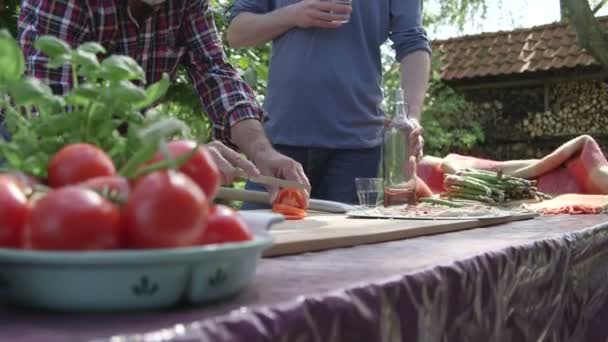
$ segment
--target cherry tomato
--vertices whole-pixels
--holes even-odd
[[[208,200],[212,200],[218,192],[221,180],[221,176],[218,168],[205,147],[200,146],[197,152],[193,154],[191,158],[178,169],[191,178],[204,192]],[[168,143],[168,149],[173,158],[177,158],[192,151],[196,147],[196,142],[189,140],[176,140]],[[151,162],[156,162],[164,160],[162,155],[159,151]]]
[[[276,204],[278,203],[297,208],[304,210],[308,210],[308,203],[304,194],[300,190],[296,189],[284,188],[286,189],[281,189],[274,203]]]
[[[239,215],[235,211],[228,207],[223,205],[216,205],[212,207],[210,214],[207,228],[201,240],[201,244],[210,244],[234,242],[247,241],[252,239],[252,235],[247,228],[245,223]]]
[[[109,191],[113,194],[110,195],[115,195],[121,200],[127,201],[131,191],[129,182],[126,178],[118,176],[103,176],[89,179],[79,184],[81,185],[100,192]]]
[[[67,185],[76,184],[87,180],[91,178],[114,175],[116,172],[115,166],[110,158],[104,151],[93,145],[81,143],[66,146],[56,153],[50,161],[48,169],[48,179],[50,187],[59,187]]]
[[[52,191],[36,202],[30,216],[25,232],[25,248],[45,250],[93,250],[112,249],[120,247],[122,238],[120,213],[117,207],[92,190],[78,186],[68,186]]]
[[[12,247],[14,248],[21,247],[22,243],[24,227],[30,212],[30,207],[26,197],[19,185],[10,177],[2,175],[0,178],[0,246],[5,247]]]
[[[190,246],[197,244],[206,227],[209,213],[209,205],[204,193],[189,177],[182,173],[174,171],[156,171],[141,178],[133,190],[124,210],[124,221],[129,246],[137,248],[164,248]]]

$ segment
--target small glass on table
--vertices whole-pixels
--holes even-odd
[[[383,187],[383,178],[355,178],[356,189],[359,201],[359,205],[364,208],[373,208],[377,206],[382,203]]]

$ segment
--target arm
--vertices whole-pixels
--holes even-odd
[[[404,57],[400,63],[401,77],[401,83],[403,90],[404,90],[409,111],[408,112],[410,117],[419,121],[421,120],[421,115],[425,97],[427,91],[430,73],[430,59],[429,55],[426,51],[418,50]]]
[[[422,128],[419,123],[430,74],[430,56],[431,50],[429,41],[425,31],[422,27],[422,0],[404,0],[391,3],[390,20],[390,39],[394,42],[393,47],[396,53],[396,58],[401,64],[401,82],[409,108],[408,113],[412,119],[413,129],[410,135],[411,153],[420,160],[423,154],[422,147],[423,147]]]
[[[267,115],[256,101],[253,92],[228,62],[216,30],[212,15],[209,9],[209,1],[199,0],[192,3],[187,10],[180,38],[185,43],[187,50],[183,63],[187,70],[200,97],[201,101],[213,123],[214,137],[237,147],[254,162],[262,174],[276,176],[285,179],[295,180],[308,185],[308,181],[299,164],[275,151],[266,137],[261,123],[267,119]],[[218,150],[222,157],[233,166],[238,166],[230,156]],[[232,171],[225,170],[224,175],[230,178]],[[249,175],[255,175],[258,170],[249,170]],[[276,195],[276,189],[274,189],[272,196]]]
[[[187,51],[182,62],[186,69],[200,98],[202,104],[213,123],[213,136],[227,144],[232,144],[232,127],[242,121],[255,120],[259,125],[267,119],[267,115],[256,101],[252,90],[229,63],[222,47],[209,6],[209,2],[205,0],[192,1],[187,9],[179,39],[186,45]],[[246,149],[245,144],[237,142],[237,147]]]
[[[18,39],[24,53],[26,66],[26,74],[39,79],[48,84],[56,94],[65,94],[72,88],[72,78],[70,66],[65,66],[55,69],[45,67],[49,59],[34,47],[35,40],[42,35],[52,35],[65,41],[72,47],[79,45],[86,37],[82,36],[88,31],[87,24],[88,13],[81,0],[37,1],[26,0],[22,2],[18,23]]]
[[[352,8],[349,6],[333,4],[322,0],[304,0],[272,11],[265,0],[257,1],[243,0],[235,3],[227,36],[228,43],[233,47],[237,48],[260,45],[268,42],[294,28],[302,28],[317,27],[331,29],[342,25],[341,21],[349,17]],[[337,14],[329,14],[330,11]]]

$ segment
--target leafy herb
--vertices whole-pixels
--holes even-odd
[[[168,75],[164,74],[162,79],[146,88],[139,85],[145,83],[145,73],[135,60],[127,56],[113,55],[100,62],[96,54],[106,52],[102,46],[93,42],[85,43],[73,49],[66,43],[52,36],[42,36],[35,43],[35,47],[49,57],[48,68],[58,68],[68,64],[72,69],[73,87],[70,92],[61,96],[54,95],[48,85],[37,79],[24,76],[25,66],[24,56],[18,44],[6,30],[0,30],[0,110],[4,113],[7,129],[11,135],[11,141],[0,141],[0,153],[9,167],[42,178],[46,177],[48,162],[57,151],[67,144],[79,142],[94,144],[107,152],[119,168],[132,176],[139,166],[161,146],[164,140],[177,135],[186,135],[188,126],[173,118],[168,120],[155,111],[149,111],[150,115],[146,118],[140,111],[154,104],[164,96],[170,84]],[[119,129],[126,125],[129,129],[126,135],[121,134]],[[169,165],[174,165],[176,161],[168,160]]]

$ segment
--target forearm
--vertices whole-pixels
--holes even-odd
[[[281,35],[291,29],[295,26],[291,18],[292,6],[287,6],[265,14],[246,13],[242,13],[235,17],[229,27],[227,35],[227,40],[231,47],[237,48],[254,46],[263,44],[272,40],[276,37]]]
[[[402,60],[400,64],[401,74],[401,84],[404,91],[409,108],[410,117],[420,121],[423,104],[428,87],[430,72],[430,57],[427,51],[420,50],[407,55]]]
[[[255,119],[247,119],[236,122],[231,128],[231,142],[238,147],[240,151],[244,153],[247,157],[255,163],[258,156],[265,153],[273,150],[273,147],[267,138],[261,122]]]

